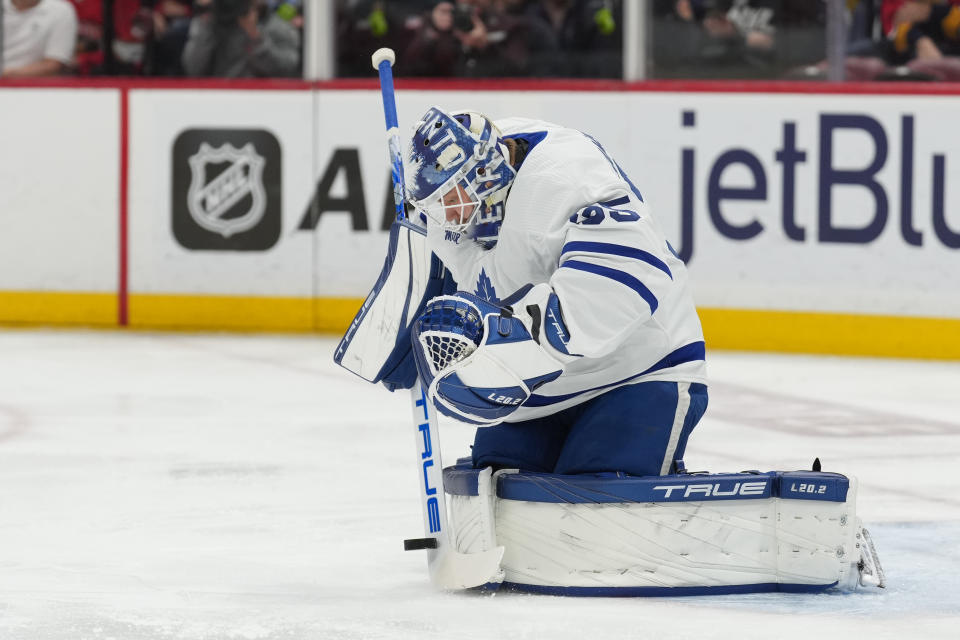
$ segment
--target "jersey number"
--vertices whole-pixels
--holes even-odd
[[[614,209],[597,204],[586,207],[582,209],[570,217],[569,221],[574,224],[593,225],[599,224],[608,216],[615,221],[620,222],[632,222],[640,219],[640,215],[634,211],[623,209]],[[609,203],[612,204],[619,204],[620,200]],[[626,202],[628,198],[623,198],[622,201]]]

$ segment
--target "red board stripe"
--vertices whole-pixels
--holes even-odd
[[[129,93],[127,89],[120,88],[120,128],[119,132],[120,152],[119,181],[119,270],[118,293],[118,324],[122,327],[127,326],[129,321],[128,306],[129,297],[128,278],[129,235],[128,231],[129,215],[128,203],[129,167]]]

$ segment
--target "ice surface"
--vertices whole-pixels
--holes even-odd
[[[390,394],[336,367],[331,360],[335,340],[325,338],[12,330],[0,332],[0,639],[322,639],[479,638],[483,639],[698,638],[958,638],[960,630],[960,363],[710,353],[711,407],[689,443],[687,468],[726,471],[808,468],[817,455],[828,469],[860,477],[860,513],[874,537],[890,586],[883,592],[807,595],[770,594],[669,599],[577,599],[513,594],[435,593],[429,585],[423,553],[402,551],[402,538],[423,535],[407,393]],[[442,440],[447,464],[467,452],[471,430],[445,421]]]

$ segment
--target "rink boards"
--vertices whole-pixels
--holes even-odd
[[[392,207],[379,95],[373,82],[96,84],[65,82],[47,86],[0,85],[0,106],[8,116],[0,124],[0,193],[4,194],[0,240],[0,323],[84,325],[148,328],[308,331],[343,331],[380,271]],[[632,177],[689,268],[709,347],[960,359],[960,300],[956,271],[960,234],[960,139],[944,132],[960,104],[960,89],[936,86],[678,83],[450,83],[397,81],[401,128],[431,105],[476,108],[492,116],[523,115],[568,124],[595,136]]]

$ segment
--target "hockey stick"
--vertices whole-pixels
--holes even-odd
[[[395,52],[389,48],[381,48],[372,54],[372,64],[379,73],[379,77],[392,172],[391,176],[393,186],[397,220],[405,218],[404,195],[404,181],[401,148],[393,80],[392,67],[395,61]]]
[[[428,398],[419,378],[411,391],[411,398],[417,448],[417,461],[421,499],[426,537],[404,540],[404,550],[426,549],[431,582],[440,589],[463,589],[502,581],[503,575],[500,564],[504,551],[504,547],[497,547],[478,553],[465,554],[457,552],[449,538],[445,495],[443,485],[436,410]],[[395,55],[390,48],[381,48],[372,54],[372,65],[379,73],[381,90],[392,170],[393,189],[398,220],[405,218],[403,168],[392,71]]]

